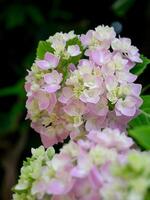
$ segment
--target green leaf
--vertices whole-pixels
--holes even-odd
[[[80,55],[71,57],[67,60],[66,59],[62,59],[59,64],[57,69],[63,74],[63,81],[62,82],[64,83],[68,77],[69,69],[68,71],[69,64],[72,64],[77,65],[83,54],[81,53]]]
[[[136,142],[143,148],[147,150],[150,150],[150,124],[149,126],[147,125],[143,125],[145,126],[136,127],[133,129],[129,130],[129,136],[130,136],[134,139],[135,139]]]
[[[57,70],[61,73],[63,74],[63,81],[62,82],[64,83],[68,76],[68,69],[69,61],[65,59],[61,59],[58,66],[57,65]]]
[[[144,61],[141,63],[136,64],[136,65],[132,70],[131,68],[131,73],[138,75],[138,76],[142,74],[146,68],[150,63],[150,59],[149,59],[143,55],[141,55],[141,59]]]
[[[13,95],[24,96],[24,80],[20,80],[19,82],[12,86],[9,86],[5,88],[1,88],[0,91],[0,97],[9,96]]]
[[[74,37],[74,38],[67,41],[66,44],[66,48],[68,48],[68,46],[73,45],[78,45],[80,48],[80,50],[82,53],[76,56],[70,57],[69,61],[67,62],[72,63],[76,65],[79,61],[81,58],[82,57],[83,57],[85,49],[84,48],[81,42],[78,37]]]
[[[78,37],[75,37],[71,39],[66,42],[66,48],[68,48],[68,46],[73,45],[78,45],[79,46],[81,51],[83,51],[84,48],[83,47],[81,42]]]
[[[129,127],[133,127],[132,128],[143,125],[150,125],[150,95],[143,95],[143,97],[142,95],[143,103],[140,109],[141,114],[140,114],[134,119],[129,123]]]
[[[46,52],[50,52],[53,53],[54,51],[54,50],[51,46],[50,42],[44,41],[40,41],[38,45],[37,52],[37,56],[39,59],[43,59]]]
[[[146,85],[146,86],[142,88],[142,93],[141,91],[142,94],[146,92],[150,87],[150,84]]]
[[[149,189],[146,194],[144,200],[150,200],[150,189]]]
[[[112,8],[112,9],[117,16],[121,17],[125,15],[134,4],[135,2],[135,0],[117,0],[113,3]]]
[[[83,54],[82,52],[81,54],[80,54],[76,56],[70,57],[69,61],[67,62],[74,64],[74,65],[78,64],[78,63],[81,58]]]

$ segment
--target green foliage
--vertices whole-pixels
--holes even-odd
[[[67,79],[68,73],[68,68],[69,64],[72,64],[77,65],[82,56],[83,56],[84,52],[83,50],[84,50],[83,46],[82,46],[81,42],[78,37],[74,37],[74,38],[67,41],[66,44],[66,48],[67,50],[68,46],[74,45],[78,45],[79,46],[82,53],[76,56],[70,56],[69,59],[61,59],[59,64],[58,69],[62,74],[63,72],[63,82]]]
[[[76,56],[70,57],[69,61],[67,62],[71,63],[76,64],[74,65],[78,64],[79,61],[84,54],[84,48],[81,43],[81,42],[78,37],[74,37],[74,38],[67,41],[66,44],[66,48],[71,45],[78,45],[79,46],[82,53]]]
[[[21,26],[25,21],[25,14],[24,10],[25,11],[21,5],[19,5],[15,4],[17,5],[12,5],[8,7],[6,12],[4,13],[6,26],[8,29],[12,29],[16,27]]]
[[[55,11],[55,9],[50,12],[50,17],[53,19],[60,18],[68,21],[72,19],[72,15],[73,15],[71,11],[64,10],[66,11],[57,9]]]
[[[0,89],[0,97],[4,97],[14,95],[18,97],[18,98],[17,102],[13,105],[12,105],[11,109],[7,112],[0,112],[0,135],[2,136],[6,134],[10,134],[18,129],[20,125],[19,122],[23,113],[24,113],[25,107],[25,95],[24,86],[23,88],[24,81],[22,80],[20,80],[16,85]]]
[[[140,111],[141,113],[134,119],[129,123],[129,127],[133,127],[132,128],[139,126],[137,127],[144,125],[149,125],[150,127],[150,95],[144,95],[143,97],[142,95],[143,103],[140,109],[142,111]]]
[[[150,150],[150,125],[144,125],[142,126],[138,126],[133,129],[129,130],[129,136],[130,136],[135,139],[136,142],[143,148],[147,150]]]
[[[131,73],[138,75],[138,76],[142,74],[146,68],[150,63],[150,59],[149,59],[143,55],[141,55],[141,59],[144,61],[141,63],[136,64],[136,65],[131,71]]]
[[[18,102],[15,103],[10,110],[10,111],[3,113],[5,112],[0,112],[0,136],[3,136],[7,134],[10,134],[18,129],[20,125],[20,120],[24,110],[24,104],[25,104],[24,100],[18,99]]]
[[[112,9],[117,16],[121,17],[125,16],[129,9],[134,5],[135,1],[136,0],[117,0],[113,3],[112,8]]]
[[[3,16],[4,17],[6,26],[9,29],[11,29],[24,25],[27,21],[29,17],[36,25],[40,25],[45,23],[44,17],[43,16],[40,10],[37,6],[29,5],[24,5],[24,6],[18,3],[14,4],[9,6],[8,7],[4,13]]]
[[[54,50],[51,46],[50,42],[44,41],[40,41],[38,45],[37,52],[37,56],[39,59],[43,59],[46,52],[50,52],[53,53],[54,51]]]
[[[26,8],[27,13],[28,15],[32,20],[35,24],[40,25],[44,23],[44,21],[45,21],[43,16],[39,8],[34,5],[35,6],[31,5],[28,5]]]
[[[142,96],[143,102],[143,103],[140,109],[141,111],[140,115],[138,116],[129,123],[129,125],[130,129],[128,131],[130,136],[134,138],[137,143],[143,148],[149,150],[150,150],[150,95],[144,95],[146,96]]]
[[[66,42],[66,48],[71,45],[78,45],[79,46],[81,51],[83,51],[83,47],[81,43],[81,42],[78,37],[75,37],[71,39]]]
[[[84,47],[83,47],[81,42],[78,37],[74,37],[74,38],[67,41],[66,44],[66,48],[68,48],[68,46],[73,45],[78,45],[79,46],[82,53],[76,56],[73,56],[69,58],[68,63],[68,64],[72,64],[71,63],[75,65],[77,65],[80,59],[83,57],[84,53]],[[67,73],[65,73],[64,80],[65,81],[67,77]]]
[[[64,83],[68,76],[68,66],[69,64],[68,60],[62,59],[61,59],[58,66],[58,71],[62,73],[63,75],[63,83]]]
[[[76,65],[77,63],[78,65],[78,63],[81,58],[83,54],[82,53],[76,56],[70,57],[69,62],[70,63],[72,63]]]
[[[19,82],[15,84],[15,85],[0,89],[0,97],[8,96],[13,95],[17,95],[21,96],[24,95],[24,89],[23,84],[24,86],[24,80],[20,80]]]

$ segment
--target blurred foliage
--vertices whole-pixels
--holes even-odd
[[[21,80],[16,84],[15,85],[0,89],[0,97],[13,95],[24,96],[24,92],[25,94],[23,86],[24,85],[24,81],[22,80]]]
[[[37,6],[33,5],[24,5],[17,3],[12,5],[11,5],[7,7],[7,8],[4,12],[2,17],[4,18],[6,27],[8,29],[12,29],[17,27],[20,26],[24,25],[26,22],[28,17],[32,22],[34,22],[35,25],[39,25],[43,24],[45,20],[43,15],[42,14],[40,10]]]
[[[25,102],[26,101],[24,101],[19,98],[17,102],[13,105],[9,112],[4,112],[0,113],[0,122],[1,120],[0,133],[1,135],[0,136],[7,135],[5,134],[10,134],[18,129],[18,126],[20,126],[19,122],[19,118],[20,119],[22,115],[22,111],[24,110]]]
[[[133,128],[138,127],[144,125],[150,126],[150,95],[144,95],[143,97],[142,95],[143,103],[140,109],[141,110],[138,116],[129,123],[129,127]]]
[[[0,195],[0,199],[10,199],[10,189],[15,180],[17,172],[13,171],[13,178],[8,179],[11,165],[11,169],[15,170],[18,165],[22,165],[22,160],[30,154],[30,147],[37,147],[40,143],[39,135],[31,132],[33,131],[29,127],[29,122],[25,121],[26,110],[25,105],[24,78],[27,74],[26,70],[29,69],[34,60],[38,44],[39,40],[44,40],[58,31],[67,32],[74,29],[76,33],[81,33],[100,24],[114,25],[114,28],[119,29],[119,34],[133,38],[133,43],[139,47],[140,51],[145,55],[150,58],[150,42],[149,38],[150,32],[150,4],[149,0],[138,1],[136,0],[101,0],[99,5],[99,1],[94,0],[90,3],[82,1],[78,0],[69,2],[64,0],[47,0],[43,1],[25,0],[20,1],[18,0],[1,0],[0,13],[0,27],[1,57],[0,90],[0,152],[2,168],[0,167],[1,180],[0,183],[2,187]],[[150,85],[149,82],[149,77],[147,76],[149,68],[146,69],[146,65],[150,62],[147,58],[143,57],[144,65],[138,65],[133,69],[134,73],[141,74],[138,82],[142,83],[144,87],[143,91],[143,95],[148,94]],[[149,111],[149,97],[145,95],[141,115],[138,116],[136,120],[147,126],[146,121],[150,114]],[[43,52],[48,48],[46,44],[42,42],[38,45],[43,45]],[[132,121],[132,129],[136,128],[138,122]],[[39,56],[43,58],[43,53],[38,51]],[[139,137],[137,132],[134,137]]]
[[[138,75],[138,76],[141,75],[150,63],[150,59],[146,58],[145,56],[141,55],[141,58],[143,62],[142,63],[138,63],[135,67],[131,69],[131,73]]]
[[[146,150],[150,150],[150,95],[143,95],[142,98],[143,102],[140,108],[140,113],[138,113],[138,116],[134,118],[130,123],[129,121],[129,126],[128,131],[130,136],[138,143],[140,147]],[[141,75],[150,63],[150,60],[142,55],[141,58],[143,61],[143,63],[139,63],[132,69],[132,73],[139,75]],[[146,90],[146,89],[147,88],[143,89]],[[147,87],[150,85],[146,86]]]
[[[129,123],[129,128],[128,130],[129,134],[143,150],[150,150],[150,95],[144,95],[143,97],[142,95],[143,103],[140,109],[140,114],[134,119]]]
[[[129,132],[129,136],[133,137],[138,144],[145,150],[150,150],[150,124],[149,126],[143,125],[141,126],[135,127],[135,128],[130,130]]]
[[[129,10],[134,4],[136,0],[117,0],[113,3],[112,8],[112,9],[117,16],[122,17],[126,15],[126,14]]]

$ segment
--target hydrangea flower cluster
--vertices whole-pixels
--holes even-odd
[[[116,34],[113,28],[102,25],[81,35],[75,35],[72,31],[68,33],[57,33],[46,41],[40,42],[37,51],[37,56],[26,78],[25,88],[27,93],[27,99],[26,106],[28,111],[27,118],[31,120],[31,127],[40,134],[42,142],[44,146],[32,150],[32,157],[28,158],[21,169],[21,174],[18,182],[14,189],[13,200],[111,200],[148,200],[150,195],[150,153],[140,151],[132,140],[127,134],[126,130],[128,122],[136,116],[139,112],[139,108],[142,103],[140,96],[141,89],[141,85],[134,82],[138,76],[131,73],[131,69],[138,63],[142,62],[138,49],[131,44],[131,40],[127,38],[116,37]],[[71,140],[61,148],[59,153],[55,153],[52,145],[62,142],[69,136]]]
[[[44,200],[48,199],[55,200],[89,200],[110,199],[119,200],[116,195],[115,198],[108,198],[109,195],[111,197],[106,190],[111,186],[109,185],[114,185],[114,178],[111,172],[111,166],[119,162],[120,165],[126,162],[127,156],[131,150],[131,148],[134,144],[131,138],[120,132],[119,129],[113,129],[107,128],[102,131],[97,131],[93,130],[86,134],[86,138],[78,140],[78,142],[71,141],[67,144],[63,146],[59,153],[54,155],[53,147],[49,148],[45,151],[43,145],[37,149],[32,149],[32,157],[25,162],[21,170],[21,175],[18,183],[14,188],[16,192],[13,197],[14,200],[39,199],[37,200],[43,199]],[[136,164],[135,169],[141,164],[144,168],[149,163],[146,163],[141,160],[138,166]],[[116,165],[117,172],[123,175],[122,169],[118,170]],[[145,174],[146,179],[148,175],[149,174]],[[127,184],[124,184],[125,189]],[[150,172],[149,167],[147,170]]]
[[[127,38],[117,38],[114,29],[110,27],[101,25],[94,29],[89,31],[84,35],[75,35],[74,32],[64,33],[57,33],[46,41],[38,45],[37,56],[26,78],[25,88],[27,92],[27,101],[26,106],[28,111],[27,118],[31,119],[31,127],[40,134],[44,146],[48,147],[62,141],[69,136],[76,141],[79,138],[84,137],[87,132],[92,131],[98,131],[102,128],[108,127],[111,128],[118,128],[122,131],[124,131],[128,122],[138,114],[138,109],[142,102],[139,96],[141,91],[141,85],[134,82],[138,76],[131,73],[130,69],[134,67],[136,63],[142,62],[137,48],[131,44],[131,40]]]

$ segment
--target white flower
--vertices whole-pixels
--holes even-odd
[[[95,35],[97,39],[101,41],[106,40],[111,40],[115,38],[116,34],[113,27],[106,26],[102,25],[103,26],[99,26],[95,28],[96,32]]]
[[[72,45],[68,46],[68,47],[67,51],[70,56],[76,56],[80,54],[81,54],[80,47],[77,45]]]

